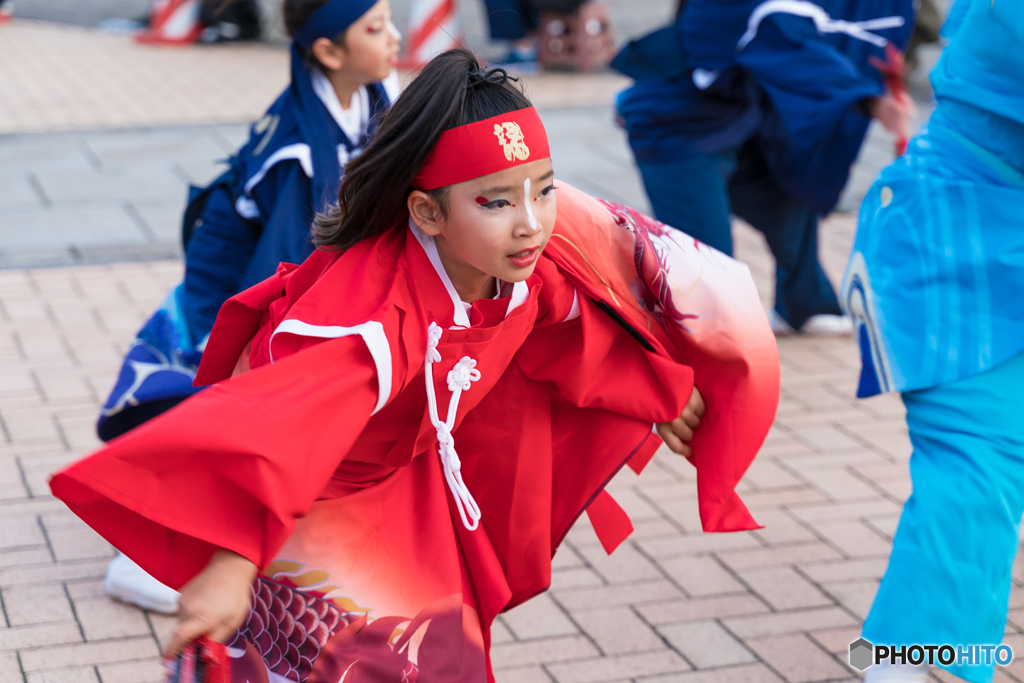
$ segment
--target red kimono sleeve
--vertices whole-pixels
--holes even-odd
[[[294,529],[295,520],[306,514],[362,431],[378,398],[374,360],[360,337],[345,337],[321,343],[284,359],[213,386],[160,417],[112,442],[109,446],[53,476],[50,489],[80,518],[162,583],[178,588],[204,568],[217,548],[231,549],[264,568]]]
[[[693,371],[689,366],[644,350],[633,337],[583,295],[578,295],[579,317],[566,322],[538,325],[516,356],[517,362],[527,376],[535,380],[553,382],[559,395],[578,408],[596,408],[651,424],[670,421],[680,415],[693,390]],[[572,286],[545,263],[545,287],[573,290]],[[573,300],[571,295],[552,298]]]

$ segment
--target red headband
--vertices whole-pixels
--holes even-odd
[[[477,178],[533,161],[551,157],[545,129],[535,109],[530,107],[445,131],[413,181],[412,186],[419,190],[431,190]]]

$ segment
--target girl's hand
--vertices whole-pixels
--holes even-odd
[[[913,101],[908,97],[896,97],[891,94],[888,94],[868,100],[868,108],[872,117],[878,120],[885,129],[897,137],[904,139],[909,138],[911,121],[916,114],[916,108]]]
[[[680,417],[669,422],[656,424],[656,431],[665,443],[673,452],[691,458],[694,450],[686,443],[693,438],[693,430],[700,426],[702,417],[705,413],[705,405],[699,391],[694,387],[691,396]]]
[[[251,585],[258,572],[257,566],[244,557],[234,552],[222,549],[215,554],[206,568],[183,587],[179,601],[179,622],[163,655],[167,658],[173,657],[187,644],[204,635],[221,642],[230,637],[249,615]]]

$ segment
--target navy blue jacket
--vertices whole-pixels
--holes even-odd
[[[638,160],[655,163],[672,161],[682,155],[726,151],[755,139],[778,182],[823,215],[834,207],[870,122],[859,103],[884,91],[880,74],[868,59],[872,56],[883,58],[887,40],[902,48],[909,39],[914,19],[913,0],[822,0],[816,4],[802,0],[690,0],[675,25],[629,44],[612,64],[637,82],[619,96],[618,109],[628,131],[630,143]]]

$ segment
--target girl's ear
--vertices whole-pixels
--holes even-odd
[[[415,224],[425,233],[432,236],[440,235],[443,219],[440,209],[436,200],[420,190],[413,190],[407,200],[407,207],[410,215]]]
[[[329,71],[336,71],[342,68],[345,63],[345,53],[344,48],[336,44],[328,38],[319,38],[313,44],[311,48],[313,54],[323,68]]]

